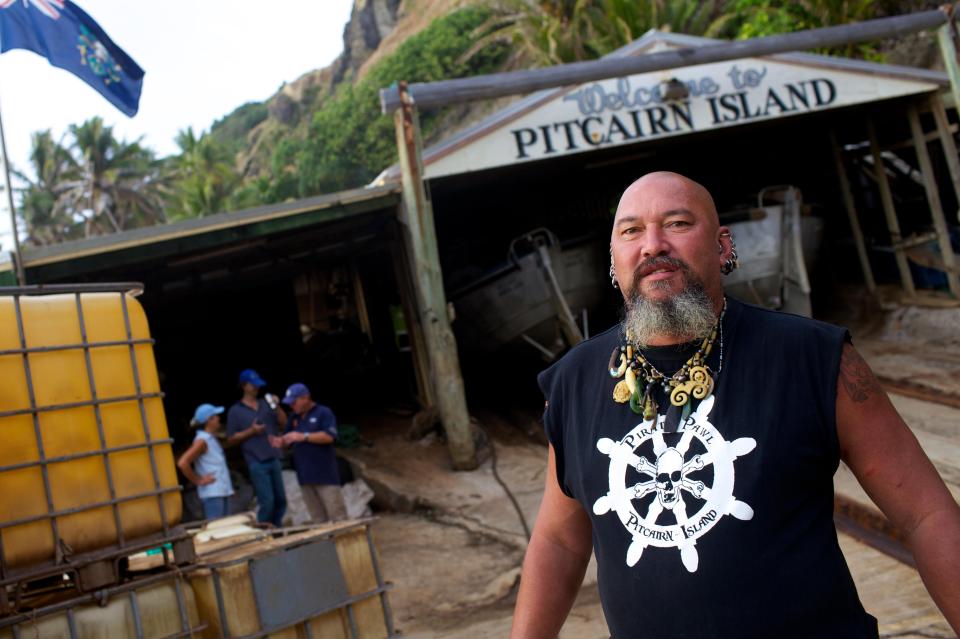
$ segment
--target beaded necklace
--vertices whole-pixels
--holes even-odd
[[[703,339],[697,350],[681,367],[678,371],[669,377],[657,369],[634,344],[631,334],[627,333],[625,343],[615,348],[609,361],[609,373],[614,379],[624,377],[616,385],[613,392],[613,400],[619,403],[629,403],[632,412],[643,415],[644,420],[652,420],[659,412],[654,392],[659,386],[670,400],[664,427],[665,432],[675,432],[679,423],[687,418],[691,412],[693,399],[702,400],[710,396],[713,391],[716,376],[720,374],[723,364],[723,319],[726,309],[726,299],[724,306],[710,334]],[[719,335],[720,339],[719,366],[714,374],[706,362]]]

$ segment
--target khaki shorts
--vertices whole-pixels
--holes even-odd
[[[304,501],[313,523],[318,523],[343,520],[347,518],[346,509],[342,494],[341,487],[337,485],[304,484],[300,486]]]

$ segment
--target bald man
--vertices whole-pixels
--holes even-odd
[[[580,587],[592,550],[598,561],[598,585],[606,620],[613,639],[810,638],[862,639],[878,637],[877,621],[864,611],[839,547],[833,520],[833,474],[842,458],[892,523],[906,532],[924,583],[956,632],[960,623],[960,509],[842,328],[737,302],[723,295],[722,275],[737,267],[736,250],[728,228],[720,226],[714,202],[704,187],[678,174],[661,172],[645,175],[623,192],[611,233],[611,279],[624,295],[623,323],[575,347],[538,379],[548,403],[543,420],[550,444],[544,497],[525,558],[512,633],[514,639],[556,637]]]

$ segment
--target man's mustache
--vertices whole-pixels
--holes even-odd
[[[639,283],[644,273],[648,273],[659,268],[667,267],[671,267],[681,271],[685,274],[689,276],[690,269],[687,263],[680,259],[667,256],[655,256],[642,261],[634,270],[631,288],[629,292],[631,299],[639,295]]]
[[[634,272],[634,282],[640,278],[642,273],[647,272],[668,266],[681,270],[685,272],[689,271],[689,266],[683,261],[677,258],[666,256],[655,256],[641,262],[636,268]]]

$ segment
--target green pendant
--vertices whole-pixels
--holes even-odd
[[[654,419],[657,414],[657,406],[651,392],[647,392],[645,395],[643,414],[645,421]]]
[[[629,404],[631,409],[634,413],[639,414],[643,412],[643,406],[642,397],[645,396],[646,384],[642,384],[639,380],[630,399]]]

